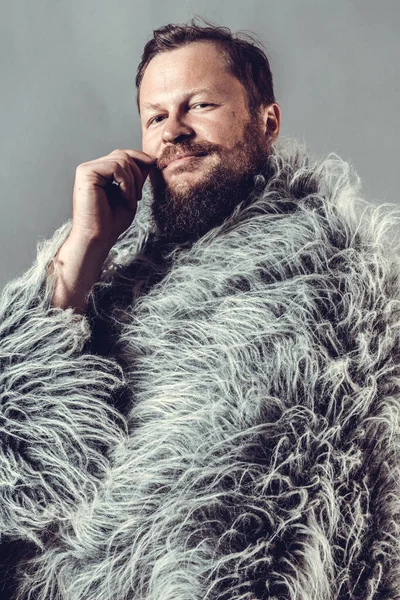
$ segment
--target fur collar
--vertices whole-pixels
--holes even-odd
[[[54,460],[50,443],[34,439],[47,470],[44,495],[53,513],[52,530],[40,538],[44,550],[31,564],[22,592],[32,586],[39,599],[92,600],[253,600],[267,598],[306,600],[382,599],[397,598],[400,579],[398,452],[400,379],[399,334],[399,261],[394,248],[398,213],[386,206],[374,207],[358,197],[359,180],[349,165],[334,154],[317,161],[294,141],[280,144],[271,159],[272,178],[256,177],[254,193],[234,210],[229,219],[192,244],[165,248],[149,225],[149,195],[147,190],[133,224],[111,251],[91,298],[90,311],[82,320],[90,333],[76,357],[64,328],[69,314],[54,314],[49,341],[60,331],[45,360],[61,375],[50,388],[49,418],[34,435],[57,425],[60,459]],[[39,381],[40,355],[33,368]],[[69,372],[74,373],[73,386],[67,386]],[[55,348],[62,360],[53,364]]]

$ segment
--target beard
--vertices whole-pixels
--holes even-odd
[[[254,177],[258,174],[268,175],[268,159],[272,151],[272,146],[264,132],[259,120],[254,117],[245,125],[242,139],[232,148],[228,150],[222,146],[205,141],[195,143],[190,140],[168,147],[159,159],[157,164],[162,164],[181,152],[208,155],[216,152],[221,160],[208,170],[200,181],[191,185],[179,184],[179,173],[197,168],[197,160],[175,167],[174,176],[177,183],[172,187],[165,182],[160,169],[156,169],[151,178],[153,199],[151,207],[151,216],[161,238],[168,242],[184,242],[198,239],[210,230],[223,222],[240,202],[248,197],[254,187]]]

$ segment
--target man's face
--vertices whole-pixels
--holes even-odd
[[[224,220],[231,212],[236,204],[249,192],[254,175],[265,167],[269,149],[268,139],[265,134],[266,124],[260,112],[250,117],[246,102],[246,95],[242,84],[225,70],[218,46],[208,42],[197,42],[184,47],[157,55],[146,68],[140,90],[140,104],[143,151],[158,158],[158,166],[150,175],[154,198],[152,207],[153,217],[161,233],[172,239],[182,239],[199,236]]]

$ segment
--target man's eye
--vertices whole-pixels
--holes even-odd
[[[149,125],[150,125],[154,123],[156,123],[160,122],[159,119],[163,119],[164,117],[163,115],[159,115],[157,116],[156,116],[151,119],[150,118]]]
[[[193,106],[192,108],[200,107],[204,107],[211,106],[211,104],[209,103],[202,102],[204,103],[198,103],[194,105]]]

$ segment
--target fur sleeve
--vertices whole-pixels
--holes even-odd
[[[113,407],[110,398],[124,384],[122,371],[117,362],[89,353],[90,325],[86,316],[77,314],[71,309],[64,310],[51,308],[50,304],[54,282],[48,271],[49,264],[69,233],[70,225],[69,221],[55,232],[52,239],[39,243],[36,261],[24,275],[8,283],[0,296],[0,530],[1,535],[31,540],[41,545],[41,534],[58,520],[67,520],[83,501],[95,495],[99,483],[107,471],[110,451],[124,434],[124,420]]]

